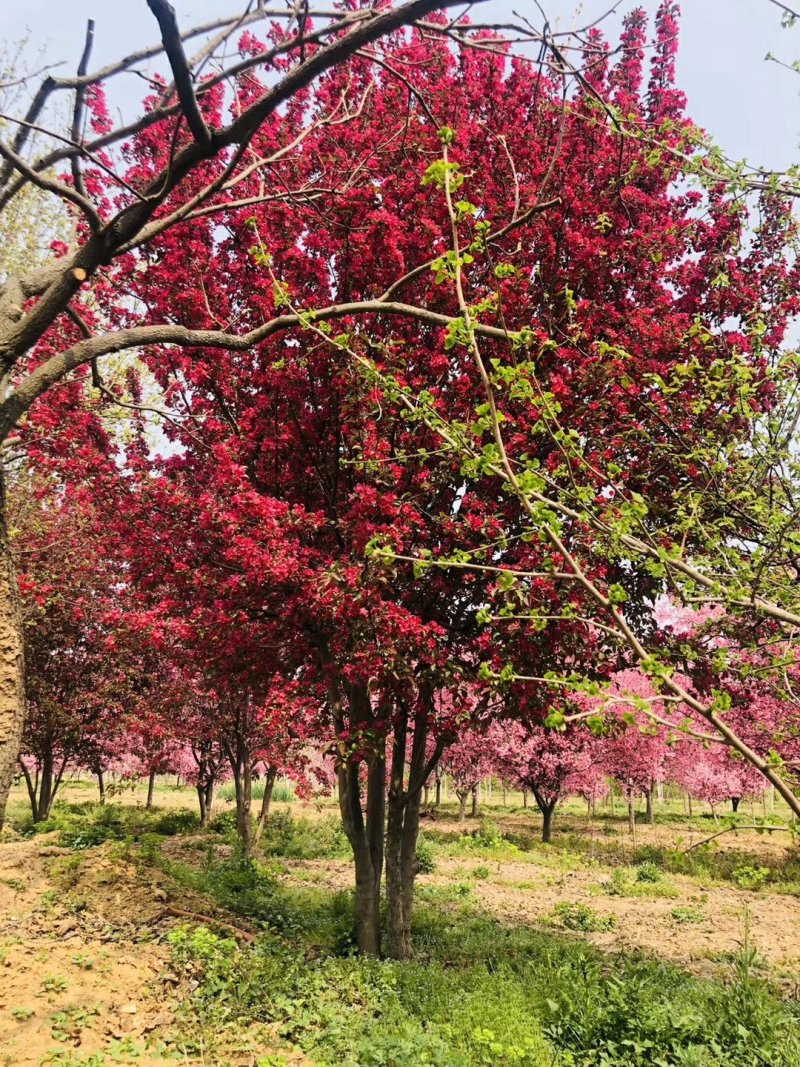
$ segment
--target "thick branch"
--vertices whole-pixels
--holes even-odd
[[[302,326],[307,322],[317,323],[354,315],[373,314],[388,314],[409,317],[444,329],[453,321],[452,317],[409,304],[378,300],[333,305],[311,312],[282,315],[245,334],[237,335],[220,330],[193,330],[177,325],[166,324],[131,328],[86,339],[46,361],[29,374],[0,406],[0,443],[4,440],[33,402],[53,385],[80,366],[105,355],[147,345],[169,344],[184,347],[204,347],[238,351],[244,351],[276,334]],[[481,335],[503,341],[507,333],[495,327],[477,324],[474,329]]]
[[[200,111],[194,90],[191,72],[188,65],[174,9],[166,0],[147,0],[148,5],[158,22],[166,55],[173,73],[176,90],[183,114],[196,141],[203,145],[211,145],[211,133]]]

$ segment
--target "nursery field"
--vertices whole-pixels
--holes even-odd
[[[192,791],[159,782],[152,811],[144,810],[145,788],[130,789],[100,806],[89,782],[68,785],[48,821],[32,829],[21,792],[15,791],[0,848],[0,1062],[10,1065],[203,1064],[257,1065],[302,1064],[566,1067],[570,1065],[799,1065],[800,1061],[800,855],[780,805],[768,813],[772,834],[745,829],[712,835],[754,821],[750,810],[715,820],[706,812],[686,815],[680,802],[656,805],[654,826],[638,815],[634,840],[623,809],[599,808],[592,819],[577,800],[559,810],[552,845],[540,843],[540,818],[514,794],[483,799],[478,817],[459,821],[457,805],[447,800],[424,817],[412,962],[360,959],[353,953],[350,854],[333,800],[276,802],[258,857],[247,864],[237,854],[232,802],[221,797],[210,829],[200,832]]]

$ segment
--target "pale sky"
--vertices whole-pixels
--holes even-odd
[[[800,25],[788,31],[781,28],[779,10],[767,0],[684,0],[678,82],[689,98],[689,115],[709,132],[728,155],[773,169],[782,169],[800,159],[800,75],[763,60],[769,51],[788,63],[800,58]],[[81,49],[86,20],[92,16],[97,22],[95,65],[117,58],[156,40],[155,23],[145,0],[0,0],[0,36],[14,42],[30,31],[31,48],[44,48],[47,61],[65,60],[64,72],[74,71]],[[173,0],[182,28],[243,9],[243,0]],[[539,22],[535,6],[530,0],[490,0],[472,11],[475,20],[499,20],[513,9]],[[542,7],[565,28],[574,22],[575,0],[542,0]],[[584,0],[578,20],[582,24],[605,12],[614,0]],[[621,15],[636,4],[635,0],[623,0],[617,14],[604,23],[613,42]],[[132,100],[141,96],[143,84],[131,75],[128,84]],[[648,12],[656,9],[657,0],[640,0]]]

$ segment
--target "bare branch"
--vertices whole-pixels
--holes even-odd
[[[86,87],[80,84],[76,90],[71,131],[71,136],[73,143],[78,144],[82,139],[82,129],[85,105]],[[84,50],[78,68],[78,77],[81,78],[87,71],[93,45],[95,32],[95,20],[89,19],[87,25],[87,29]],[[83,197],[88,199],[80,165],[80,157],[77,155],[72,158],[71,167],[75,188]]]
[[[91,229],[96,233],[102,227],[102,221],[93,204],[77,190],[57,180],[48,178],[36,172],[12,149],[0,141],[0,153],[12,170],[16,169],[23,177],[38,187],[74,204],[86,217]]]
[[[172,70],[177,94],[185,118],[195,140],[202,145],[211,145],[211,133],[200,111],[193,87],[192,79],[181,38],[174,9],[166,0],[146,0],[159,25],[164,49]]]

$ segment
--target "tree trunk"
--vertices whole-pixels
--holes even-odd
[[[148,777],[148,787],[146,803],[146,810],[152,810],[153,806],[154,796],[155,779],[156,775],[154,770],[151,770]]]
[[[435,802],[434,800],[435,807],[439,807],[441,803],[442,797],[442,781],[441,777],[437,777],[435,785]]]
[[[456,790],[456,792],[459,802],[459,822],[463,824],[465,820],[467,799],[469,794],[467,792],[463,792]]]
[[[472,800],[471,809],[471,816],[474,818],[478,816],[479,794],[479,784],[476,784],[471,791]]]
[[[198,780],[197,791],[200,810],[200,823],[201,829],[207,829],[210,823],[213,805],[214,779],[213,776],[209,776],[204,779]]]
[[[737,796],[733,796],[735,797],[731,797],[732,810],[734,813],[738,812],[740,802],[741,798]]]
[[[48,820],[63,773],[66,762],[62,763],[61,769],[56,773],[54,759],[52,753],[46,753],[37,767],[33,778],[24,763],[20,759],[20,765],[25,780],[32,813],[32,819],[35,824]]]
[[[408,730],[408,715],[406,707],[401,705],[394,727],[387,810],[386,859],[387,930],[388,954],[392,958],[402,960],[409,959],[412,954],[411,930],[415,882],[418,871],[417,849],[423,783],[427,781],[433,767],[441,755],[441,747],[437,747],[430,760],[426,762],[426,746],[428,734],[427,701],[423,701],[423,707],[415,721],[408,772],[408,787],[404,789],[405,760]]]
[[[372,758],[368,768],[366,814],[361,805],[358,764],[346,763],[339,769],[338,780],[343,828],[353,850],[355,874],[355,940],[360,953],[379,957],[381,950],[380,910],[380,889],[383,864],[383,839],[385,819],[385,758],[376,753]]]
[[[644,791],[645,801],[646,805],[645,820],[647,824],[654,824],[653,793],[652,786],[650,789]]]
[[[257,848],[261,840],[266,825],[268,820],[271,801],[272,796],[277,775],[277,767],[269,767],[266,774],[264,784],[264,790],[261,807],[254,833],[253,848]]]
[[[25,714],[25,687],[22,621],[16,574],[10,550],[6,519],[5,481],[0,466],[0,830],[3,826],[7,802],[21,746]]]
[[[635,814],[634,799],[633,794],[630,794],[628,800],[628,826],[630,834],[635,838],[636,825]]]
[[[386,762],[383,748],[379,748],[367,758],[366,806],[362,807],[359,774],[361,763],[343,755],[337,767],[337,782],[342,826],[353,851],[355,880],[354,930],[357,947],[362,954],[379,957],[381,948],[380,911],[380,891],[383,868],[386,809]],[[369,691],[365,682],[348,685],[348,703],[351,730],[356,731],[372,726],[374,718]],[[345,725],[345,714],[341,692],[336,683],[332,681],[329,692],[329,700],[336,731],[341,734]],[[321,646],[320,651],[323,663],[329,662],[327,650]],[[386,714],[388,709],[381,709],[380,714]]]
[[[522,792],[523,800],[523,808],[527,809],[528,805],[528,790],[523,788]]]
[[[534,786],[532,790],[536,803],[542,815],[543,820],[542,829],[542,839],[543,843],[550,843],[552,839],[552,828],[553,816],[558,800],[558,795],[553,799],[548,799]]]
[[[423,788],[423,805],[427,808],[429,801],[429,787],[427,782]]]
[[[691,818],[693,814],[692,805],[692,798],[691,794],[687,792],[686,797],[687,795],[688,814]]]
[[[234,781],[236,797],[236,822],[237,834],[244,859],[251,859],[253,847],[252,804],[252,769],[249,760],[245,760],[243,765],[234,768]]]
[[[553,816],[555,808],[555,803],[544,807],[542,811],[543,824],[542,825],[542,839],[543,843],[551,843],[552,839],[552,830]]]
[[[98,770],[96,773],[99,791],[99,802],[101,805],[105,804],[106,795],[104,774],[102,770]]]

